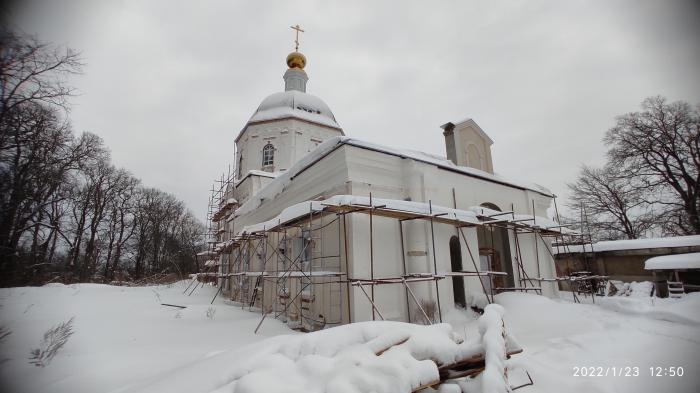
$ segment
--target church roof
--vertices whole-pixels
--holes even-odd
[[[286,171],[282,173],[264,187],[253,197],[240,206],[236,212],[236,216],[242,216],[259,207],[262,200],[271,200],[284,191],[297,175],[301,173],[341,146],[348,145],[381,153],[414,160],[437,166],[442,169],[460,173],[468,176],[519,189],[534,191],[546,197],[553,197],[552,192],[543,186],[535,184],[509,180],[500,176],[469,167],[458,166],[445,158],[422,152],[410,150],[405,150],[379,145],[349,137],[341,136],[327,139],[314,150],[304,156]]]
[[[341,129],[332,112],[326,103],[316,96],[296,90],[291,90],[272,94],[264,99],[258,108],[248,122],[248,124],[266,121],[288,118],[296,118],[334,128]]]

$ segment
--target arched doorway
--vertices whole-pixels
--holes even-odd
[[[462,271],[462,266],[461,247],[459,239],[456,235],[450,238],[449,244],[451,264],[451,270],[454,272]],[[466,307],[466,302],[463,277],[459,276],[453,276],[452,279],[453,289],[454,303],[462,307]]]
[[[477,229],[477,233],[479,248],[480,265],[480,270],[487,271],[506,272],[507,276],[498,275],[480,277],[484,285],[488,292],[492,288],[499,288],[514,287],[514,280],[509,237],[507,229],[503,227],[487,226],[482,226]],[[479,206],[496,211],[502,211],[498,206],[487,201]]]

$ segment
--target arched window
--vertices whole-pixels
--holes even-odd
[[[467,165],[474,168],[478,169],[483,170],[485,169],[482,162],[482,155],[478,147],[473,144],[469,144],[467,148]]]
[[[272,166],[274,163],[274,153],[275,149],[273,145],[269,143],[263,147],[262,154],[262,165],[263,167]]]
[[[486,202],[479,205],[482,207],[484,207],[489,209],[499,211],[503,211],[498,206],[493,203],[489,202]]]

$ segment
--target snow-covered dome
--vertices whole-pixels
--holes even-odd
[[[292,117],[301,119],[327,126],[340,129],[331,110],[325,102],[316,96],[297,90],[290,90],[272,94],[264,99],[248,122],[252,123]]]

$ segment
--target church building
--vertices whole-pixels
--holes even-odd
[[[297,48],[287,56],[283,91],[265,97],[235,139],[235,174],[218,199],[212,219],[215,235],[215,259],[209,264],[215,272],[222,295],[239,305],[286,322],[290,327],[309,331],[351,322],[374,320],[393,320],[427,324],[438,322],[454,307],[483,307],[502,291],[525,291],[556,297],[558,289],[551,247],[552,241],[567,231],[556,222],[546,217],[554,195],[542,186],[496,176],[490,150],[494,142],[473,119],[447,122],[438,129],[445,141],[446,157],[380,145],[347,136],[325,101],[307,92],[306,58]]]

